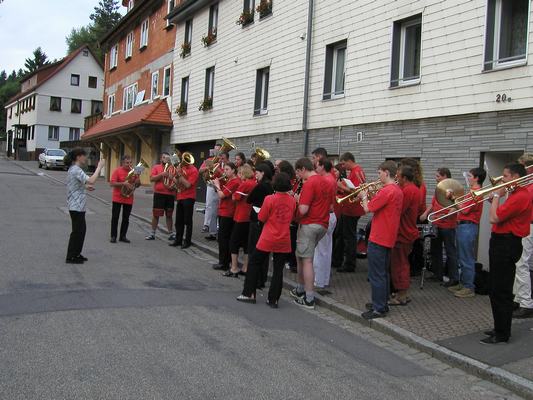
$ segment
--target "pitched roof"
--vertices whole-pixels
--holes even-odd
[[[73,60],[85,49],[89,50],[93,57],[103,70],[103,66],[100,61],[94,54],[87,45],[83,45],[56,63],[45,65],[41,67],[29,75],[25,77],[24,81],[26,81],[35,75],[37,75],[37,81],[35,85],[24,91],[19,93],[11,98],[6,102],[6,106],[34,91],[57,74],[60,71],[64,68]]]
[[[153,102],[134,107],[132,110],[115,115],[109,118],[100,120],[97,124],[87,130],[81,137],[82,140],[90,140],[106,136],[139,126],[145,125],[149,125],[169,127],[173,126],[171,114],[166,100],[160,99]]]

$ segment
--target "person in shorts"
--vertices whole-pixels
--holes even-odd
[[[170,234],[168,240],[175,240],[175,234],[173,231],[173,216],[175,197],[175,191],[165,186],[164,181],[168,174],[165,170],[165,165],[170,162],[170,155],[164,151],[160,157],[160,163],[152,167],[150,181],[154,182],[153,211],[151,229],[151,233],[144,238],[147,240],[155,240],[156,231],[159,223],[159,218],[166,215],[166,224],[168,231]]]
[[[297,242],[295,254],[297,258],[298,280],[298,286],[290,292],[295,299],[295,303],[311,310],[315,306],[314,291],[314,275],[313,260],[315,248],[327,231],[335,194],[333,186],[324,177],[317,174],[314,170],[312,162],[306,158],[301,158],[295,163],[296,176],[304,182],[300,195],[294,195],[298,205],[298,214],[300,218],[300,224],[297,235]]]

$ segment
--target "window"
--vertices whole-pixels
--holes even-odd
[[[420,79],[421,40],[421,14],[396,22],[395,21],[393,27],[393,42],[391,70],[391,81],[390,86],[395,87],[408,84],[418,83]]]
[[[88,87],[91,88],[97,88],[97,84],[98,80],[97,77],[91,76],[89,76],[88,81]]]
[[[172,11],[175,6],[175,0],[168,0],[167,5],[167,14],[168,14]],[[166,26],[168,27],[173,26],[173,25],[167,18],[166,22]]]
[[[347,45],[347,41],[346,40],[326,46],[326,51],[325,74],[323,99],[334,99],[344,96],[345,86],[345,62]]]
[[[128,12],[133,9],[134,5],[134,0],[128,0],[127,7],[127,12]]]
[[[89,55],[89,50],[85,49],[82,51],[82,53],[84,57],[88,57]]]
[[[113,94],[108,96],[108,107],[107,112],[108,110],[108,115],[111,116],[115,110],[115,94]]]
[[[80,140],[80,128],[70,128],[69,131],[69,140],[72,141],[76,141]]]
[[[9,109],[9,113],[8,118],[11,119],[12,117],[12,115],[13,107],[10,107]]]
[[[152,100],[158,96],[159,76],[159,71],[152,73],[151,80],[151,98]]]
[[[248,13],[252,15],[252,21],[255,7],[255,0],[244,0],[243,11],[243,13]]]
[[[61,111],[61,98],[59,97],[51,97],[50,102],[50,111]]]
[[[142,23],[141,28],[140,47],[141,49],[147,46],[148,44],[148,39],[149,23],[149,19],[147,19]]]
[[[57,126],[49,126],[48,133],[48,140],[52,140],[57,141],[59,140],[59,127]]]
[[[209,29],[208,34],[210,34],[216,37],[217,33],[218,19],[218,3],[214,3],[216,4],[211,5],[209,12]]]
[[[103,101],[93,100],[91,102],[91,115],[100,114],[103,112]]]
[[[205,84],[204,99],[213,99],[214,89],[214,83],[215,67],[211,67],[206,69],[206,77]]]
[[[255,96],[254,115],[262,115],[267,114],[268,97],[269,81],[269,77],[270,69],[271,68],[267,67],[262,69],[257,70]]]
[[[129,86],[124,89],[123,104],[123,109],[126,110],[133,108],[133,107],[137,93],[137,84],[134,84]]]
[[[132,57],[133,49],[134,36],[134,32],[130,32],[127,36],[126,40],[125,59],[128,59]]]
[[[491,70],[499,67],[512,65],[523,64],[526,59],[526,46],[528,39],[528,26],[529,4],[529,0],[488,0],[485,55],[484,70]]]
[[[71,86],[79,86],[80,84],[80,75],[76,74],[71,74]]]
[[[187,109],[188,102],[189,84],[189,77],[183,77],[181,83],[181,92],[180,107],[183,111],[183,113],[186,113]]]
[[[185,32],[184,43],[190,44],[192,40],[192,35],[193,21],[194,20],[190,19],[185,22]]]
[[[110,65],[110,69],[116,68],[118,64],[118,45],[115,45],[111,48],[110,53],[110,61],[109,59]]]
[[[35,126],[34,124],[31,128],[31,140],[34,140],[35,138]]]
[[[77,113],[77,114],[81,113],[82,109],[82,100],[78,99],[72,99],[71,102],[71,113]]]
[[[165,97],[170,95],[171,81],[171,66],[167,66],[164,70],[163,90],[163,96]]]

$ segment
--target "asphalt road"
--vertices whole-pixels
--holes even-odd
[[[261,300],[255,306],[235,302],[243,282],[222,277],[210,268],[211,258],[193,249],[183,251],[168,247],[163,241],[145,242],[146,225],[132,221],[129,235],[132,245],[108,243],[110,210],[106,204],[89,198],[88,231],[84,253],[90,261],[80,267],[64,264],[69,225],[64,186],[44,176],[37,176],[0,157],[0,399],[371,399],[492,399],[515,398],[504,389],[451,367],[363,326],[347,321],[322,309],[311,312],[298,308],[285,297],[278,310],[271,310]]]

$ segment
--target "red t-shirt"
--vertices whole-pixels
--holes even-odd
[[[529,235],[530,231],[532,208],[532,201],[530,191],[524,187],[518,187],[512,192],[511,192],[505,202],[498,207],[496,214],[500,222],[494,225],[493,223],[492,232],[502,234],[507,233],[511,233],[516,236],[521,237],[525,237]]]
[[[419,216],[425,212],[427,207],[426,201],[427,193],[427,188],[425,184],[426,183],[422,183],[419,189],[420,195],[420,206],[418,216]]]
[[[342,205],[341,212],[343,215],[360,217],[365,214],[364,210],[358,201],[352,203],[347,201]],[[348,178],[354,185],[356,188],[366,181],[366,178],[363,169],[358,165],[357,165],[349,171]]]
[[[331,184],[330,178],[324,177],[317,175],[311,175],[304,184],[302,190],[299,201],[299,205],[305,205],[309,206],[309,210],[300,220],[300,225],[315,224],[319,224],[327,228],[329,224],[329,213],[332,203],[335,198],[335,193]]]
[[[196,187],[199,177],[199,172],[197,168],[193,165],[187,165],[182,168],[182,172],[185,178],[191,185],[189,188],[186,188],[178,186],[179,189],[176,195],[177,200],[190,199],[196,199]]]
[[[369,211],[373,213],[371,231],[369,239],[372,242],[387,248],[391,248],[395,246],[399,228],[403,202],[403,193],[397,184],[388,184],[383,187],[371,200],[368,204]]]
[[[233,217],[235,210],[235,203],[232,198],[233,193],[237,190],[241,182],[239,178],[235,177],[230,180],[224,184],[221,184],[221,189],[224,193],[224,197],[220,199],[219,207],[218,211],[218,215],[224,217]]]
[[[162,176],[162,178],[154,183],[154,192],[156,193],[168,195],[175,195],[175,191],[173,191],[169,190],[163,183],[164,179]],[[153,166],[151,172],[151,177],[157,176],[158,175],[164,172],[164,165],[160,164],[156,164],[158,165]]]
[[[432,223],[435,227],[446,229],[452,229],[456,228],[457,222],[457,214],[456,214]],[[437,201],[435,196],[433,196],[432,201],[432,212],[436,212],[443,209],[443,208]],[[439,217],[451,211],[451,208],[446,212],[440,213],[435,215],[435,217]]]
[[[252,205],[247,202],[248,196],[255,187],[257,183],[255,179],[247,179],[243,181],[242,180],[237,189],[233,194],[233,199],[235,202],[234,222],[249,222]]]
[[[127,176],[131,169],[120,166],[113,171],[110,182],[114,183],[118,183],[125,182]],[[112,194],[112,201],[117,203],[128,204],[133,204],[134,198],[133,194],[127,198],[122,196],[121,191],[122,187],[113,187]],[[132,178],[129,182],[134,182]]]
[[[479,202],[471,207],[471,205],[475,203],[470,196],[470,200],[464,203],[461,207],[464,210],[457,213],[457,221],[469,221],[479,225],[482,214],[484,202]]]
[[[290,225],[296,208],[296,202],[294,198],[287,193],[276,193],[266,197],[261,208],[258,218],[264,225],[256,247],[260,250],[265,252],[284,253],[291,253]]]
[[[420,190],[414,183],[408,182],[401,188],[403,195],[402,209],[398,234],[397,242],[402,243],[411,243],[418,239],[419,235],[417,224],[419,208]]]

